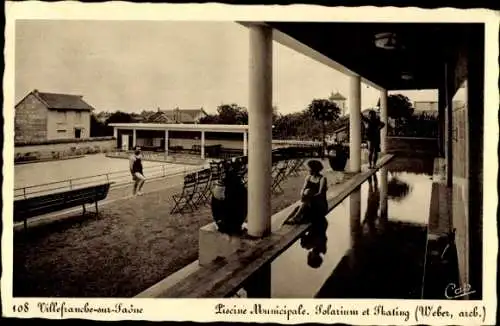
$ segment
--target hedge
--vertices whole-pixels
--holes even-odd
[[[81,143],[97,141],[115,140],[116,138],[112,136],[108,136],[104,137],[93,137],[89,138],[73,139],[56,139],[52,140],[34,141],[19,142],[15,142],[15,147],[29,146],[36,145],[49,145],[54,144],[75,143]]]

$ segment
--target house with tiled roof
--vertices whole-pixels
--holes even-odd
[[[197,109],[182,109],[176,108],[172,110],[161,110],[158,108],[157,112],[148,117],[147,122],[154,123],[168,123],[172,124],[175,123],[194,124],[199,122],[201,118],[207,115],[203,108]]]
[[[85,138],[90,137],[90,116],[94,108],[83,100],[83,95],[62,94],[41,92],[35,89],[27,95],[15,105],[15,141],[23,142],[59,139]]]

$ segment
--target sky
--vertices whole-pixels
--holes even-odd
[[[177,107],[185,109],[203,108],[210,113],[214,113],[218,105],[233,103],[248,107],[249,35],[247,28],[233,22],[113,21],[34,20],[16,22],[16,38],[15,97],[16,103],[34,89],[45,92],[83,95],[85,101],[100,111],[112,111],[139,112],[143,110],[170,109]],[[280,113],[285,114],[302,110],[315,98],[327,98],[331,92],[339,92],[348,98],[349,77],[339,72],[273,41],[273,104],[277,106]],[[362,84],[362,109],[376,106],[379,95],[379,91]],[[437,100],[437,93],[433,91],[403,92],[412,100]]]

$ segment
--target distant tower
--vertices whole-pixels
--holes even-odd
[[[332,92],[328,99],[332,102],[336,103],[337,105],[340,109],[340,116],[344,116],[346,113],[346,98],[341,94],[337,91],[334,93]]]

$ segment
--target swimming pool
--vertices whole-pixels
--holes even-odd
[[[427,236],[427,230],[432,182],[432,158],[401,158],[397,157],[365,182],[339,205],[329,213],[325,221],[314,227],[271,264],[271,298],[393,298],[416,299],[421,298]]]

